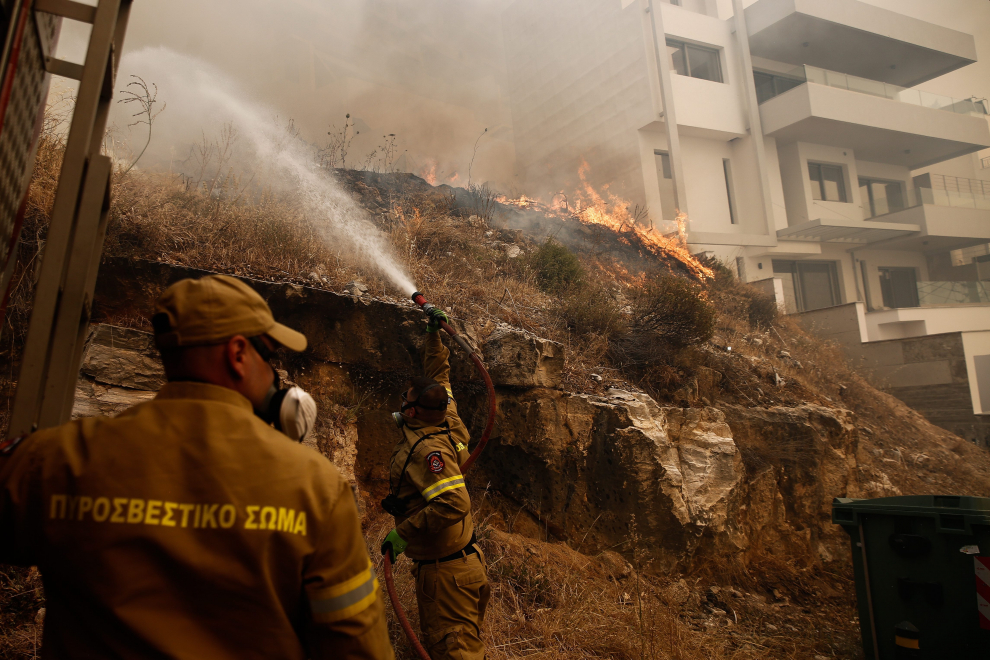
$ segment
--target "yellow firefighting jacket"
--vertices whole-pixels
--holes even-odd
[[[392,659],[378,585],[361,532],[355,499],[349,485],[327,459],[285,437],[254,416],[250,402],[235,391],[204,383],[167,383],[154,400],[134,407],[115,418],[87,418],[33,434],[0,455],[0,562],[40,566],[47,595],[42,657],[61,658],[317,658]]]
[[[457,413],[457,408],[452,396],[449,379],[448,349],[443,345],[438,332],[427,334],[423,357],[424,375],[439,382],[449,392],[445,423],[439,426],[427,425],[415,419],[407,422],[402,429],[403,438],[394,449],[390,465],[390,485],[395,493],[407,503],[406,515],[396,517],[396,531],[408,544],[406,554],[413,559],[437,559],[462,549],[468,544],[474,532],[470,501],[459,466],[468,459],[469,433]]]

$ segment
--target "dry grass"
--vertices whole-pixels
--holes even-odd
[[[548,660],[583,658],[607,658],[620,660],[755,660],[765,658],[810,659],[817,654],[851,659],[858,656],[858,640],[847,578],[800,570],[778,560],[765,558],[753,571],[713,571],[688,577],[653,575],[642,565],[639,570],[611,551],[588,557],[561,543],[549,543],[504,531],[509,508],[489,491],[472,492],[481,548],[485,551],[492,594],[483,632],[490,659],[530,658]],[[414,626],[418,630],[414,590],[407,560],[400,558],[395,570],[400,599]],[[378,547],[392,526],[391,517],[372,512],[365,521],[369,546]],[[390,628],[399,659],[415,658],[389,608]],[[766,579],[754,579],[754,574],[770,576]]]

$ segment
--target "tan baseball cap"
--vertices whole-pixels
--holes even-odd
[[[302,334],[276,322],[268,305],[258,293],[242,281],[226,275],[212,275],[199,279],[184,279],[170,286],[155,303],[153,323],[157,345],[161,348],[217,344],[224,342],[236,335],[250,337],[265,334],[289,349],[300,352],[307,348],[307,338]]]

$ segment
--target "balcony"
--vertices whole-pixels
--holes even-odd
[[[854,0],[760,0],[745,9],[752,53],[757,56],[795,65],[808,64],[909,88],[975,62],[977,55],[974,36]]]
[[[884,248],[891,249],[950,250],[990,242],[990,181],[986,181],[934,174],[925,174],[915,177],[915,188],[905,191],[898,188],[887,193],[882,201],[875,198],[871,204],[867,191],[861,187],[865,221],[872,223],[893,223],[899,227],[905,224],[918,225],[918,234],[906,235],[886,243]]]
[[[764,74],[759,81],[763,101],[760,110],[765,133],[781,141],[799,141],[851,149],[860,160],[898,165],[916,169],[990,147],[990,126],[987,121],[987,102],[976,99],[955,99],[808,66],[803,66],[786,76]]]
[[[755,72],[757,97],[761,104],[800,85],[808,82],[870,95],[928,108],[953,112],[960,114],[984,116],[990,114],[987,100],[973,97],[968,99],[958,99],[919,90],[902,87],[888,83],[859,77],[806,65],[801,65],[786,74],[778,74],[759,71]]]

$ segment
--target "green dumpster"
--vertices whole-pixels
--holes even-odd
[[[863,645],[866,658],[873,660],[942,659],[990,660],[990,498],[954,496],[905,496],[873,499],[834,499],[831,519],[850,535]]]

